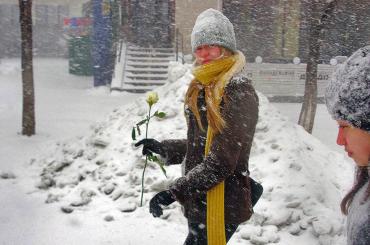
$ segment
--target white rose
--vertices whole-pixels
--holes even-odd
[[[150,106],[151,106],[156,103],[157,103],[159,99],[158,96],[157,92],[149,92],[148,91],[146,100],[149,105]]]

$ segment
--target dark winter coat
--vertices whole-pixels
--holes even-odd
[[[189,108],[185,108],[188,129],[187,140],[163,140],[167,153],[167,165],[180,164],[185,159],[185,176],[178,179],[170,186],[170,191],[185,208],[185,215],[190,223],[206,223],[206,194],[208,190],[225,180],[225,224],[239,224],[249,219],[253,211],[251,205],[248,163],[253,138],[258,117],[258,98],[250,81],[240,73],[231,79],[224,91],[224,96],[220,106],[222,116],[227,125],[223,132],[214,137],[209,155],[205,157],[205,150],[207,125],[205,99],[203,90],[199,93],[198,106],[205,132],[199,128],[194,115]]]

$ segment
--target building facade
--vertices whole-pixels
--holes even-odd
[[[299,57],[302,62],[306,62],[308,51],[308,42],[310,7],[311,1],[299,0],[245,0],[241,1],[227,0],[117,0],[120,4],[120,38],[140,46],[165,47],[179,47],[179,51],[187,54],[191,54],[190,41],[190,35],[197,16],[205,9],[210,8],[221,10],[230,20],[234,24],[237,40],[237,45],[246,55],[249,62],[253,62],[256,56],[261,56],[264,62],[279,63],[290,63],[294,57]],[[334,18],[329,23],[323,33],[323,38],[321,42],[321,62],[326,63],[333,57],[338,55],[347,56],[360,47],[370,44],[370,0],[348,0],[346,1],[339,1],[334,13]],[[67,47],[63,19],[67,17],[91,16],[91,0],[33,0],[33,6],[34,40],[35,54],[41,56],[59,56],[67,54]],[[19,9],[17,0],[0,0],[0,57],[20,55]]]
[[[171,47],[174,39],[175,0],[121,0],[121,11],[122,37],[127,41],[138,46],[149,47],[149,46],[156,47]]]
[[[34,56],[66,56],[68,52],[67,49],[67,44],[64,27],[64,19],[68,17],[80,17],[84,16],[84,10],[89,2],[88,0],[33,0],[33,36]],[[0,57],[11,57],[20,56],[21,51],[19,15],[19,9],[18,0],[0,0],[0,33],[3,33],[0,36]]]

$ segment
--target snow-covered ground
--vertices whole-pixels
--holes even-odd
[[[182,216],[179,205],[172,204],[161,219],[154,219],[148,212],[147,202],[153,194],[163,188],[173,179],[180,175],[180,166],[167,167],[168,180],[154,164],[147,170],[146,179],[145,207],[139,208],[140,182],[143,160],[139,150],[133,147],[130,135],[132,125],[142,119],[146,110],[145,98],[141,95],[125,93],[111,94],[105,88],[97,89],[92,88],[92,78],[68,75],[68,61],[61,59],[35,59],[35,70],[37,135],[29,138],[21,136],[21,83],[19,60],[3,60],[0,64],[0,187],[0,244],[141,244],[156,244],[167,245],[182,244],[187,232],[186,221]],[[263,183],[266,191],[256,207],[254,217],[240,228],[228,244],[261,244],[272,243],[288,245],[293,244],[344,244],[343,219],[338,207],[340,199],[352,180],[352,164],[335,145],[336,125],[329,117],[324,106],[319,105],[313,134],[325,144],[307,134],[299,127],[293,124],[298,119],[300,104],[273,104],[290,119],[280,114],[261,94],[260,116],[251,157],[251,175]],[[185,129],[182,107],[183,97],[190,76],[186,75],[178,81],[159,89],[160,101],[155,107],[168,113],[168,118],[161,120],[153,120],[149,135],[158,139],[184,137]]]

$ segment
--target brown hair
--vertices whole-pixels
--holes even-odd
[[[348,211],[351,204],[355,195],[363,186],[367,184],[367,187],[366,192],[362,201],[363,202],[367,201],[370,195],[369,173],[369,171],[368,166],[364,166],[366,167],[358,167],[357,166],[355,175],[356,177],[353,187],[351,189],[345,196],[342,200],[340,205],[342,213],[346,215],[348,215]]]

